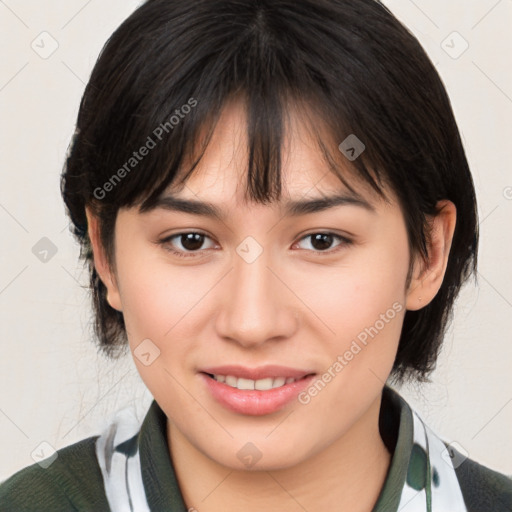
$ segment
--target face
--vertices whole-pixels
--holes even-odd
[[[109,303],[123,312],[131,350],[142,379],[168,417],[171,427],[195,449],[222,465],[242,469],[245,453],[263,454],[259,468],[273,469],[293,466],[322,451],[352,429],[379,396],[394,361],[407,300],[406,279],[409,263],[408,241],[403,216],[392,194],[390,204],[381,200],[365,186],[351,179],[359,199],[343,201],[335,207],[293,215],[286,208],[291,201],[310,201],[323,196],[342,195],[355,198],[328,169],[320,153],[301,123],[294,124],[285,144],[282,200],[267,206],[244,201],[243,172],[246,162],[244,113],[235,103],[226,106],[213,138],[197,170],[181,190],[168,190],[176,198],[210,203],[218,208],[221,218],[176,210],[169,198],[153,210],[142,214],[135,208],[119,210],[115,234],[116,285],[109,290]]]

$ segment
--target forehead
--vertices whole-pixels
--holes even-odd
[[[367,203],[377,203],[382,200],[371,187],[356,174],[345,157],[338,149],[337,144],[333,137],[322,124],[317,122],[312,130],[315,119],[308,118],[291,104],[287,112],[287,121],[283,131],[283,138],[281,146],[282,165],[281,170],[281,202],[296,201],[301,198],[341,195],[345,197],[363,200]],[[161,195],[188,198],[200,198],[219,203],[228,201],[237,205],[245,204],[248,158],[247,119],[242,101],[229,101],[224,107],[207,148],[190,177],[181,185],[173,184]],[[317,137],[321,137],[321,141],[336,160],[337,167],[350,188],[345,185],[333,172],[326,159],[324,152],[320,149]]]

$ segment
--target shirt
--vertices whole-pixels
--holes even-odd
[[[187,512],[171,460],[166,432],[167,417],[154,399],[140,425],[127,409],[120,411],[110,425],[101,435],[93,436],[58,450],[56,459],[45,469],[42,462],[31,465],[17,472],[0,485],[0,511],[84,511],[107,512],[130,511],[139,512],[152,511]],[[437,437],[398,393],[387,385],[383,389],[379,423],[380,433],[392,456],[385,482],[372,512],[512,512],[512,478],[479,464],[468,458],[453,446]]]

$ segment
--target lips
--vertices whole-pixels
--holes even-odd
[[[225,365],[221,366],[203,368],[199,371],[212,375],[216,375],[233,376],[239,378],[249,379],[255,381],[260,379],[281,377],[288,378],[300,379],[310,374],[315,373],[313,370],[305,370],[278,365],[268,365],[256,368],[250,368],[237,365]]]
[[[246,415],[263,415],[278,411],[295,399],[302,389],[308,385],[314,377],[315,373],[311,371],[275,365],[270,365],[257,368],[249,368],[233,365],[204,368],[199,374],[212,397],[219,403],[231,411]]]

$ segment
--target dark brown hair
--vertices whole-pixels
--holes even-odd
[[[404,214],[411,252],[425,257],[428,238],[427,216],[436,213],[436,202],[449,198],[457,207],[457,222],[444,281],[435,298],[423,309],[406,313],[392,376],[398,381],[414,378],[425,381],[433,370],[456,297],[463,282],[476,270],[478,235],[477,209],[473,182],[450,102],[438,73],[416,38],[380,2],[369,0],[148,0],[123,22],[103,47],[84,93],[62,177],[62,195],[89,270],[95,316],[95,332],[103,351],[114,358],[127,343],[123,315],[108,305],[105,288],[94,268],[85,212],[88,205],[99,218],[101,239],[110,263],[114,264],[113,237],[117,212],[122,207],[138,205],[143,211],[151,208],[158,196],[181,176],[181,183],[192,174],[202,152],[185,171],[182,162],[194,153],[202,129],[207,128],[206,146],[225,103],[236,96],[245,99],[249,153],[246,192],[251,199],[264,203],[280,198],[281,148],[289,103],[306,105],[323,124],[337,143],[316,137],[333,172],[347,185],[340,170],[340,159],[383,196],[383,184],[394,190]],[[366,146],[359,158],[349,161],[336,146],[354,133]],[[133,153],[144,145],[150,149],[143,158],[135,158]]]

